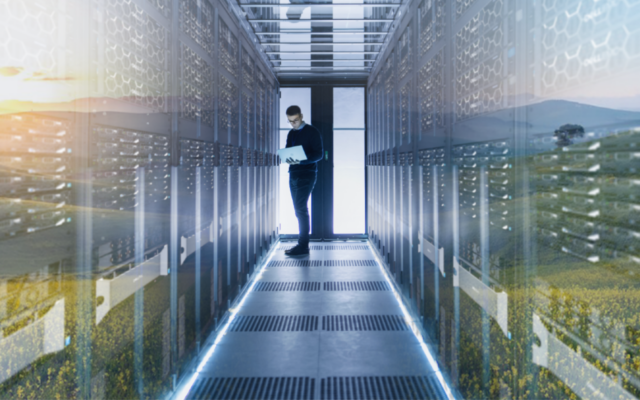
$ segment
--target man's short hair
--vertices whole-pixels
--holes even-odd
[[[293,106],[288,107],[286,111],[286,115],[289,116],[293,116],[301,114],[301,110],[299,106],[295,105],[291,105]]]

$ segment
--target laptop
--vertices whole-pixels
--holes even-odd
[[[280,149],[278,150],[278,154],[280,158],[283,163],[289,158],[296,160],[302,161],[303,160],[307,160],[307,157],[302,146],[298,144],[298,146]]]

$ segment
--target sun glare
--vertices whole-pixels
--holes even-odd
[[[74,88],[77,84],[76,80],[66,77],[57,77],[37,71],[31,71],[16,67],[0,67],[0,102],[11,101],[42,103],[53,103],[68,102],[74,99]]]

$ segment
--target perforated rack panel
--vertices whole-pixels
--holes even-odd
[[[444,53],[442,49],[439,52],[422,66],[419,72],[418,77],[419,104],[420,110],[420,139],[423,136],[436,136],[436,128],[440,128],[444,127],[445,110],[445,85],[443,73],[444,73]]]
[[[213,126],[214,112],[214,81],[209,78],[213,75],[213,69],[209,62],[204,59],[186,45],[181,43],[181,95],[183,118],[201,121],[209,126]]]
[[[158,20],[152,16],[149,7],[141,7],[132,1],[122,0],[111,0],[109,1],[93,1],[94,9],[93,17],[95,21],[93,34],[96,39],[98,55],[91,60],[97,69],[98,91],[109,97],[129,101],[152,109],[156,112],[163,112],[167,110],[167,100],[169,93],[169,32],[162,20]]]
[[[417,325],[433,341],[438,364],[463,398],[520,397],[524,398],[591,397],[600,392],[606,397],[639,398],[640,380],[638,346],[637,302],[630,300],[640,289],[636,280],[640,269],[640,228],[638,224],[638,140],[640,132],[640,110],[633,101],[640,92],[636,77],[640,62],[636,24],[640,9],[628,2],[512,2],[501,0],[425,0],[408,2],[372,69],[367,86],[367,123],[368,235],[400,288]]]

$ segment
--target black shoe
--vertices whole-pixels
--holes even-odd
[[[304,255],[308,255],[309,253],[309,247],[304,247],[299,244],[288,250],[285,250],[285,255],[291,256]]]

